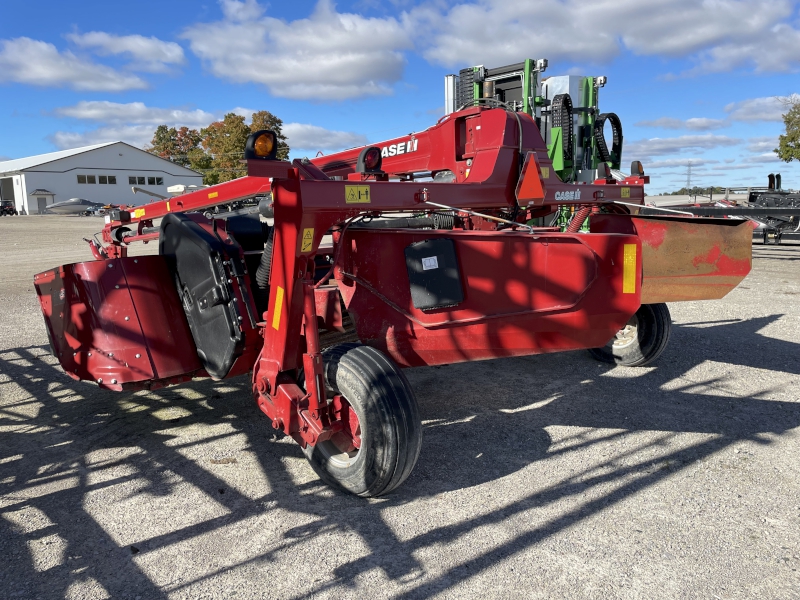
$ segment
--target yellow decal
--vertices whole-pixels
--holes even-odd
[[[313,247],[314,232],[314,228],[305,228],[303,231],[302,241],[301,248],[301,252],[310,252]]]
[[[541,174],[543,179],[549,179],[550,174],[550,170],[549,167],[541,167]]]
[[[217,193],[219,192],[211,192],[213,193],[209,193],[208,196],[209,199],[217,198],[219,194]]]
[[[636,277],[637,273],[636,269],[637,257],[637,248],[636,244],[624,244],[623,259],[623,293],[635,293],[636,289]]]
[[[140,218],[145,216],[145,211],[144,207],[139,209],[135,209],[134,212],[134,218]]]
[[[371,203],[370,194],[370,186],[366,185],[345,185],[345,200],[347,204],[356,203]]]
[[[621,197],[624,198],[630,198],[630,188],[628,187],[622,187],[620,191],[621,191]]]
[[[273,314],[272,322],[272,326],[275,330],[279,330],[282,310],[282,306],[284,297],[284,288],[278,286],[277,289],[275,301],[275,306]]]
[[[168,200],[166,203],[166,209],[168,213],[170,210],[170,204]]]

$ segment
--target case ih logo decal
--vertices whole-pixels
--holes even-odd
[[[580,190],[574,190],[576,191],[555,192],[555,201],[571,201],[580,200],[581,192]]]
[[[381,147],[381,156],[385,158],[389,156],[394,156],[413,152],[417,151],[418,139],[413,139],[408,141]]]

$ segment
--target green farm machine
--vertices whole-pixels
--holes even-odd
[[[606,76],[595,77],[570,75],[547,77],[543,76],[548,64],[546,59],[527,59],[520,63],[488,69],[481,65],[462,69],[458,75],[446,75],[445,80],[445,114],[473,105],[500,106],[516,112],[522,112],[534,118],[545,141],[554,170],[562,181],[573,183],[591,183],[599,179],[623,180],[627,176],[620,171],[623,140],[621,121],[614,112],[602,113],[599,109],[599,91],[606,83]],[[565,227],[572,215],[573,207],[562,206],[552,224]],[[611,145],[606,141],[606,125],[610,127]],[[633,169],[641,170],[640,163],[634,163]]]

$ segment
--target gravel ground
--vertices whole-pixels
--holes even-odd
[[[293,441],[278,438],[251,399],[246,378],[217,382],[203,380],[154,392],[112,393],[67,378],[48,352],[46,334],[31,282],[34,272],[90,256],[81,238],[101,227],[99,219],[59,217],[0,218],[0,598],[466,598],[800,598],[800,244],[754,248],[754,272],[723,301],[671,304],[675,325],[670,346],[654,368],[609,368],[578,352],[407,371],[421,406],[426,432],[417,469],[399,490],[385,499],[363,501],[321,485]]]

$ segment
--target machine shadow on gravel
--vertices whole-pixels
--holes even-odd
[[[305,552],[304,545],[319,537],[350,532],[371,550],[365,557],[330,565],[330,579],[299,590],[296,597],[305,597],[355,582],[360,575],[377,567],[412,597],[427,597],[449,588],[625,499],[700,460],[744,439],[767,444],[762,434],[780,434],[800,425],[800,407],[795,403],[694,393],[695,382],[681,379],[707,359],[798,374],[799,345],[758,334],[779,315],[742,321],[677,325],[673,331],[674,342],[654,368],[617,370],[594,362],[582,352],[417,369],[408,372],[421,406],[425,437],[417,468],[403,487],[384,499],[366,501],[325,487],[312,475],[299,485],[284,461],[302,457],[297,445],[277,436],[252,400],[246,377],[217,383],[207,379],[153,392],[120,395],[67,379],[43,346],[0,351],[0,391],[19,385],[28,397],[16,403],[0,399],[0,418],[5,428],[0,444],[0,553],[3,557],[0,597],[64,597],[70,587],[95,579],[113,597],[164,598],[219,574],[222,569],[202,574],[167,589],[158,586],[138,559],[208,534],[220,536],[233,524],[279,509],[298,515],[306,524],[284,530],[275,544],[225,568],[265,563],[289,552]],[[135,546],[121,546],[85,508],[88,493],[136,481],[134,493],[163,498],[176,493],[176,481],[188,482],[226,509],[225,515],[156,535],[137,535]],[[493,511],[476,505],[473,516],[402,540],[384,518],[384,510],[397,511],[420,500],[491,482],[528,469],[531,491]],[[480,528],[569,499],[559,517],[519,532],[490,551],[466,559],[435,578],[427,577],[416,556],[426,547],[450,543]],[[185,457],[186,449],[242,435],[268,481],[261,495],[248,496],[231,487],[210,462]],[[637,447],[541,487],[536,478],[541,461],[611,440],[623,440],[642,431],[665,431],[657,441]],[[48,536],[59,536],[64,546],[55,564],[43,572],[32,548]],[[683,431],[715,434],[707,440],[656,455],[649,451]],[[578,433],[554,449],[546,428],[559,425],[613,430],[590,435]],[[173,445],[166,442],[181,436],[181,428],[210,426],[229,423],[228,431]],[[86,457],[89,453],[114,447],[122,457],[95,464]],[[98,470],[124,464],[126,473],[108,481],[96,477]],[[183,416],[165,421],[155,414],[166,406],[181,407]],[[24,416],[25,408],[38,403],[35,417]],[[131,402],[139,407],[133,410],[119,408]],[[614,490],[595,494],[611,483]],[[185,389],[201,400],[184,397]],[[125,525],[136,533],[137,522]],[[39,521],[22,517],[39,514]]]

